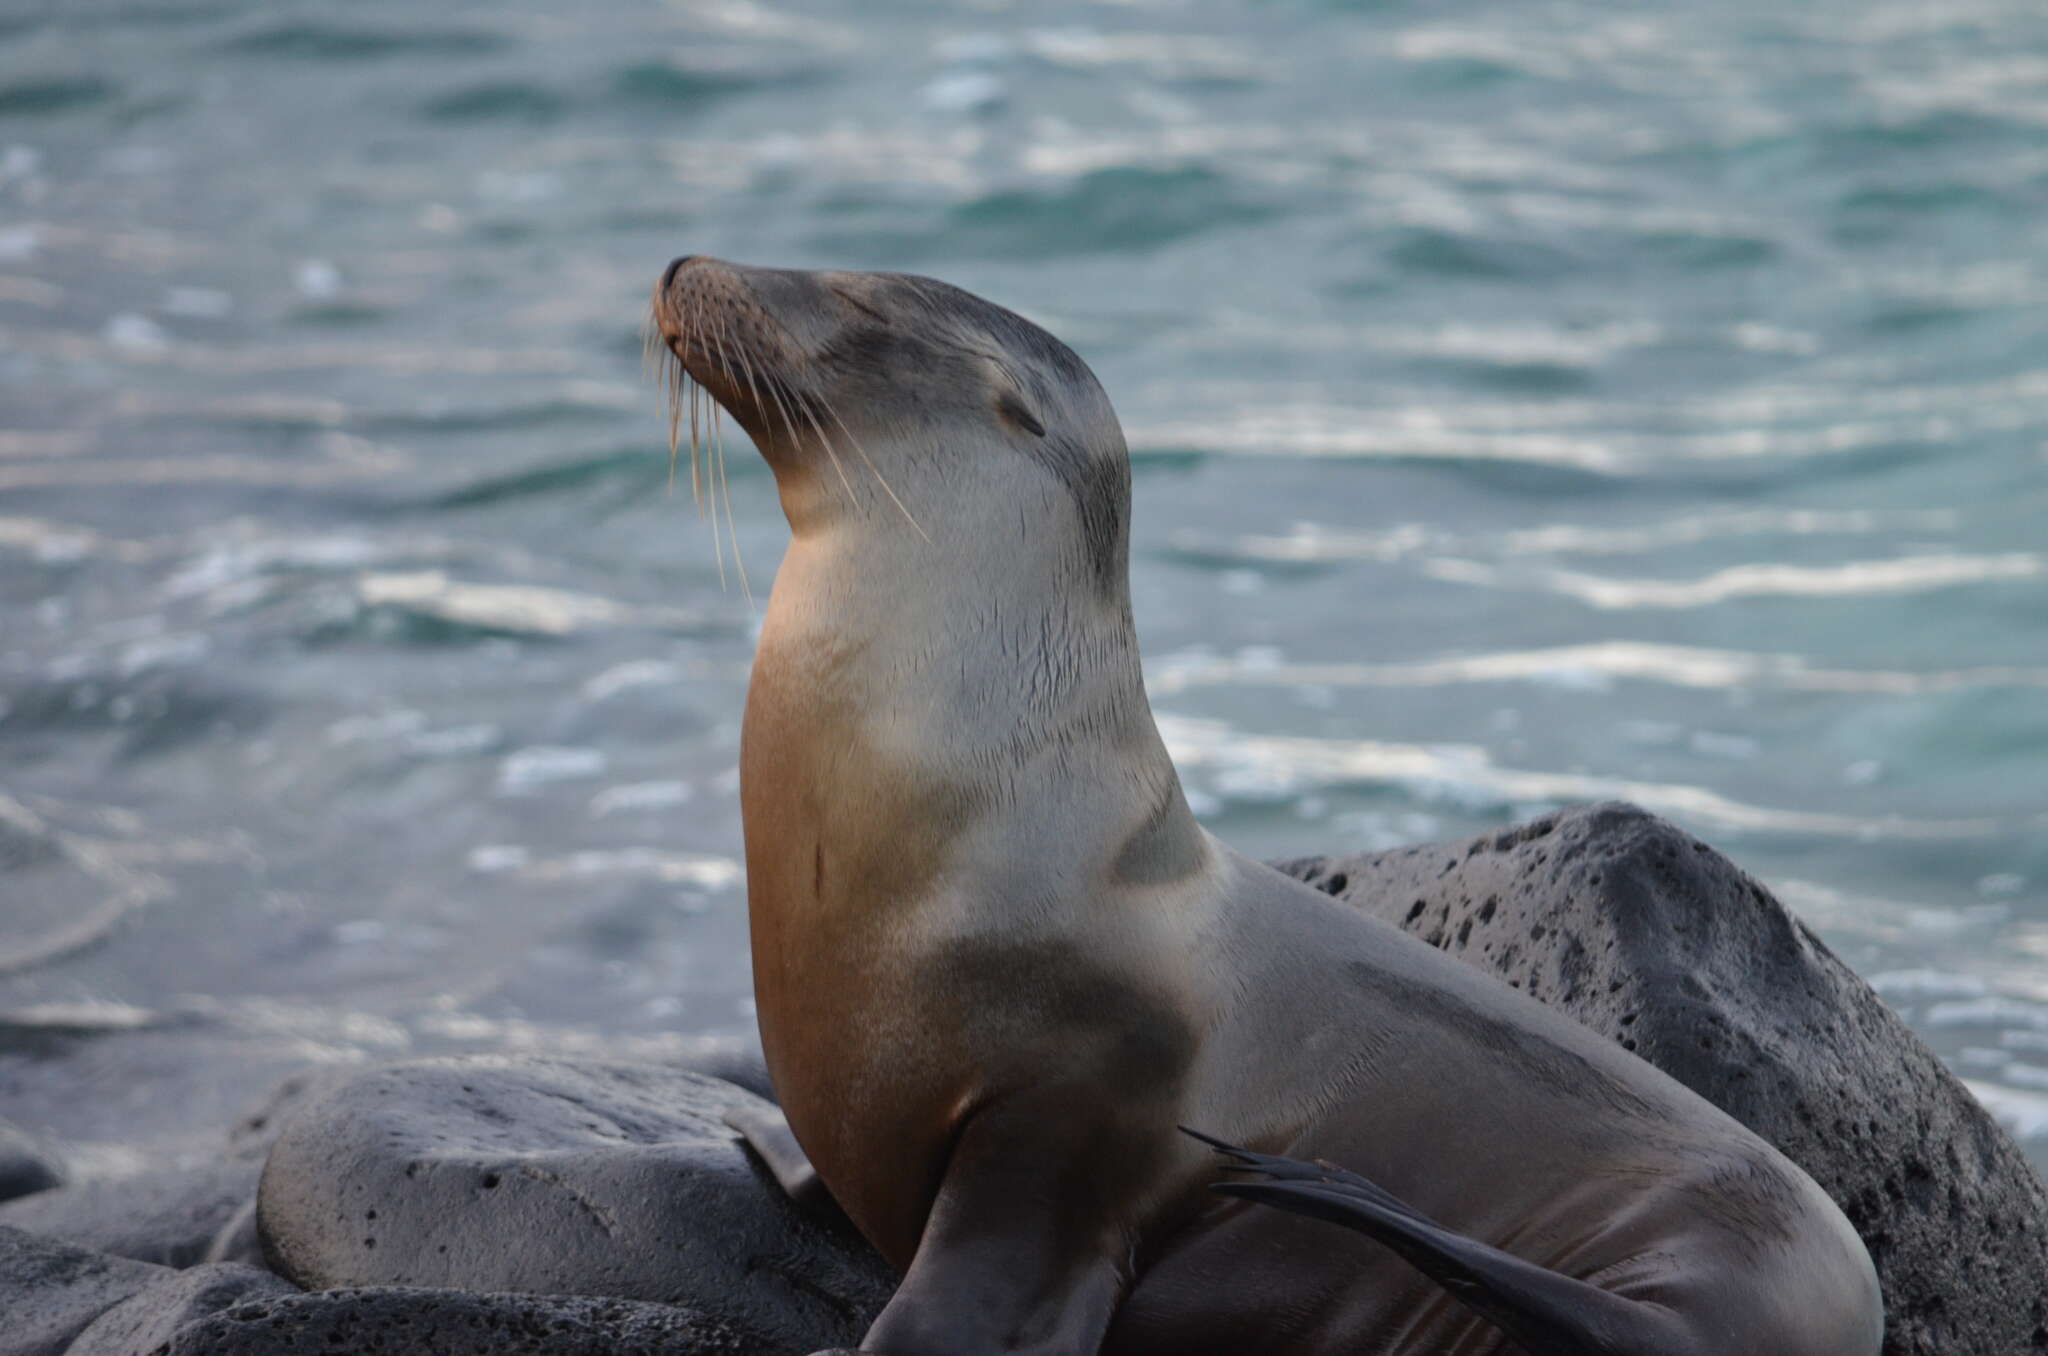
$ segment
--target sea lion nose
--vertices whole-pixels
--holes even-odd
[[[661,288],[666,291],[678,271],[698,256],[690,255],[676,257],[667,268],[661,279]]]

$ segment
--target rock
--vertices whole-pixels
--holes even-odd
[[[1800,1165],[1837,1201],[1861,1234],[1878,1268],[1887,1305],[1886,1356],[2007,1356],[2048,1349],[2048,1194],[2016,1145],[1896,1015],[1763,887],[1701,841],[1634,806],[1609,804],[1569,811],[1464,843],[1278,864],[1288,872],[1502,978],[1624,1045],[1737,1118]]]
[[[10,1201],[58,1186],[65,1179],[55,1157],[25,1132],[0,1120],[0,1202]]]
[[[0,1223],[121,1257],[175,1267],[189,1266],[206,1258],[213,1241],[254,1196],[261,1163],[246,1159],[78,1182],[0,1205]]]
[[[0,1225],[0,1356],[61,1356],[74,1338],[103,1314],[171,1273],[160,1267],[102,1254]]]
[[[360,1067],[321,1066],[291,1075],[274,1088],[263,1101],[234,1124],[228,1134],[229,1151],[234,1157],[250,1159],[261,1165],[291,1116],[297,1109],[329,1093],[360,1075]]]
[[[808,1348],[775,1342],[736,1325],[688,1309],[653,1303],[563,1295],[488,1295],[440,1289],[367,1288],[272,1296],[243,1301],[184,1325],[162,1345],[125,1352],[120,1356],[300,1356],[327,1351],[342,1356],[379,1352],[380,1356],[785,1356],[804,1356]],[[111,1349],[89,1356],[115,1356]]]
[[[691,1061],[687,1066],[690,1071],[732,1083],[769,1102],[778,1102],[762,1053],[756,1043],[749,1042],[738,1049],[715,1054]]]
[[[169,1274],[94,1320],[66,1350],[65,1356],[144,1356],[178,1340],[181,1330],[213,1314],[243,1302],[298,1294],[294,1287],[273,1274],[243,1265],[207,1265]]]
[[[202,1260],[206,1262],[237,1262],[261,1267],[266,1263],[258,1227],[257,1200],[253,1194],[222,1227],[208,1245]]]
[[[259,1193],[258,1229],[271,1266],[304,1287],[409,1286],[613,1297],[684,1305],[800,1353],[856,1342],[894,1288],[894,1274],[851,1230],[792,1206],[722,1122],[728,1110],[766,1105],[734,1084],[661,1067],[504,1057],[430,1060],[376,1070],[310,1098],[292,1115],[269,1157]]]

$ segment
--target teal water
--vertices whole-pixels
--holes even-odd
[[[19,0],[0,13],[0,866],[0,1113],[67,1139],[80,1161],[119,1169],[140,1133],[209,1135],[284,1068],[455,1048],[678,1052],[749,1027],[734,757],[755,612],[668,469],[660,394],[640,367],[647,290],[673,254],[931,272],[1030,314],[1078,348],[1118,402],[1137,460],[1133,590],[1156,704],[1201,815],[1239,847],[1278,856],[1455,836],[1573,801],[1624,795],[1681,821],[1765,879],[1886,994],[2048,1163],[2048,11],[2027,0],[1652,7],[1603,3],[909,3],[280,4],[232,0]],[[785,536],[764,472],[734,456],[731,511],[753,591],[764,591]]]

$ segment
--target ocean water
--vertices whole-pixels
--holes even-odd
[[[737,1040],[750,1028],[735,745],[758,608],[786,535],[766,475],[733,433],[730,509],[748,584],[670,474],[661,397],[640,356],[647,291],[673,254],[930,272],[1024,311],[1075,345],[1111,391],[1137,458],[1133,590],[1155,704],[1202,818],[1236,845],[1270,857],[1458,836],[1571,802],[1622,795],[1672,817],[1762,877],[1882,991],[2048,1164],[2048,9],[2028,0],[1655,6],[1554,2],[700,0],[471,6],[235,0],[11,0],[0,19],[0,1114],[63,1141],[82,1170],[116,1172],[203,1144],[285,1071],[435,1051],[507,1048],[675,1056]]]

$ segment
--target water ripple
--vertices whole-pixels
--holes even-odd
[[[1406,663],[1285,663],[1265,658],[1229,658],[1200,651],[1162,657],[1147,666],[1147,686],[1159,696],[1210,686],[1431,687],[1450,684],[1527,682],[1576,689],[1604,690],[1616,680],[1654,682],[1687,688],[1732,690],[1759,687],[1799,691],[1908,697],[1979,688],[2014,687],[2048,689],[2048,667],[1992,666],[1918,672],[1818,667],[1805,656],[1734,651],[1621,640],[1520,651],[1505,651]]]
[[[223,50],[241,54],[317,62],[359,62],[411,55],[442,58],[479,55],[501,51],[510,44],[501,34],[479,29],[382,28],[295,20],[274,23],[239,34],[220,43]]]
[[[1706,830],[1873,840],[1963,841],[1986,839],[2032,826],[1996,818],[1936,819],[1898,815],[1871,817],[1750,805],[1698,786],[1579,774],[1520,770],[1496,766],[1486,749],[1470,745],[1410,745],[1374,741],[1248,734],[1219,721],[1160,715],[1159,729],[1177,766],[1199,773],[1228,796],[1264,801],[1293,799],[1308,790],[1352,786],[1393,786],[1423,801],[1447,801],[1469,809],[1508,815],[1541,805],[1623,799]]]
[[[1767,563],[1732,565],[1699,578],[1678,580],[1617,578],[1562,570],[1512,569],[1473,561],[1443,558],[1423,562],[1420,569],[1431,578],[1489,588],[1542,590],[1570,597],[1602,610],[1700,608],[1746,598],[1831,598],[1917,593],[1987,582],[2032,579],[2048,572],[2042,556],[2016,552],[1993,555],[1947,554],[1813,566]]]
[[[706,615],[690,609],[628,605],[605,597],[534,585],[468,583],[454,580],[442,571],[364,574],[355,582],[358,595],[368,614],[388,613],[450,629],[452,633],[562,639],[586,631],[632,626],[674,631],[696,631],[712,625]]]

